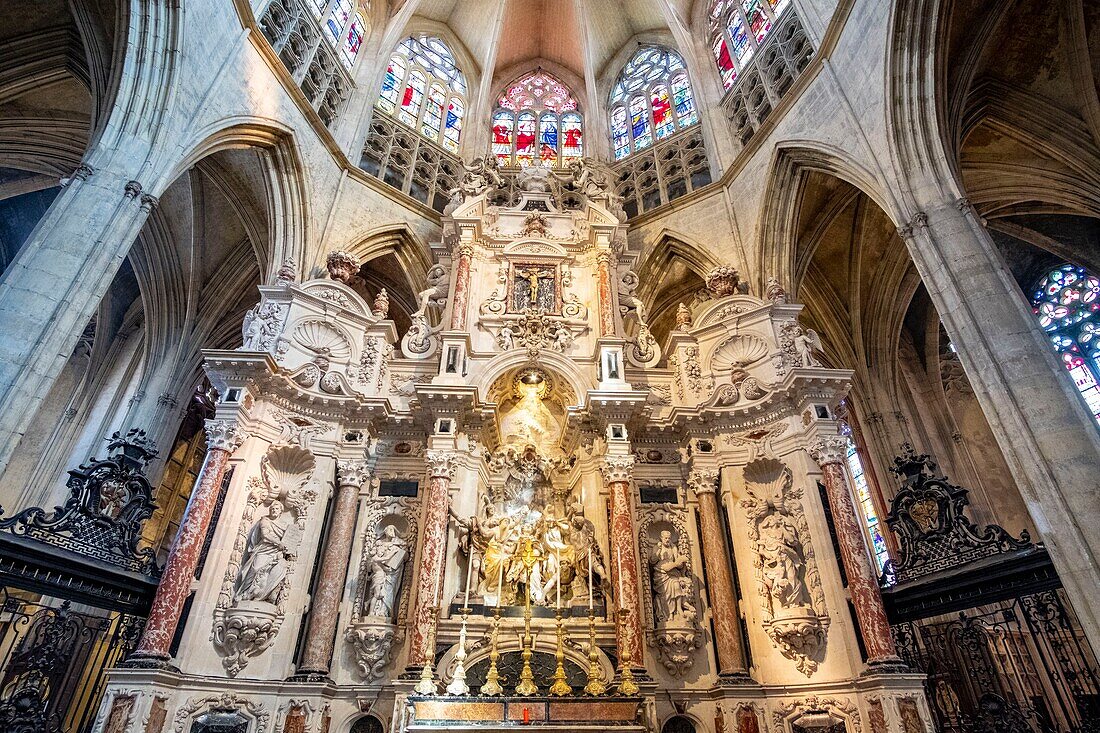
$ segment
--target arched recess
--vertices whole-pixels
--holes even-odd
[[[660,232],[654,244],[644,249],[637,265],[637,273],[641,284],[638,293],[642,301],[648,305],[648,324],[652,333],[659,343],[663,344],[675,327],[677,310],[681,302],[690,307],[710,296],[705,291],[705,279],[708,272],[720,264],[707,249],[685,235],[667,229]]]
[[[807,163],[783,166],[784,178],[798,188],[788,199],[790,210],[769,212],[772,223],[783,221],[782,238],[768,240],[773,261],[780,252],[787,262],[775,268],[791,277],[789,289],[805,307],[800,322],[820,333],[825,361],[833,367],[854,369],[853,384],[848,406],[854,423],[859,424],[860,449],[880,492],[880,514],[896,486],[888,469],[904,441],[934,455],[948,475],[972,490],[976,517],[1014,527],[1030,524],[1024,504],[979,406],[966,403],[964,411],[951,409],[941,377],[940,320],[893,220],[869,193],[827,169],[819,157]]]
[[[798,263],[802,258],[794,251],[797,238],[794,219],[805,197],[806,176],[816,172],[852,186],[869,197],[896,227],[904,218],[894,197],[870,170],[842,149],[815,141],[790,140],[778,144],[772,158],[763,198],[764,209],[761,215],[760,235],[762,271],[754,274],[758,291],[762,293],[768,277],[776,277],[793,296],[797,296],[799,284]]]

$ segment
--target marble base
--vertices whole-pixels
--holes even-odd
[[[630,733],[645,730],[638,722],[641,712],[643,699],[618,697],[598,698],[502,697],[469,697],[458,699],[413,696],[407,700],[413,709],[412,718],[407,727],[406,731],[471,730],[486,731],[513,730],[517,724],[538,728],[543,731],[614,730]]]

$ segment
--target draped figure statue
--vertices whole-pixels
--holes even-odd
[[[371,616],[392,619],[402,579],[404,563],[408,553],[408,546],[405,540],[398,535],[396,528],[392,525],[387,525],[375,546],[370,562],[370,574],[367,598],[367,614]]]
[[[290,525],[290,517],[284,513],[284,505],[278,501],[273,501],[268,508],[268,514],[256,522],[249,533],[243,559],[234,589],[234,601],[258,601],[276,604],[288,571],[288,563],[291,553],[286,546],[284,538]]]

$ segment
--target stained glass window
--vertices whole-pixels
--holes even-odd
[[[854,441],[849,434],[847,450],[847,461],[850,474],[853,482],[857,500],[864,519],[872,553],[879,573],[881,573],[885,563],[889,558],[886,542],[883,536],[883,528],[877,513],[865,471]]]
[[[789,4],[789,0],[714,0],[709,17],[712,50],[724,88],[731,88],[738,75],[751,60]]]
[[[1100,280],[1081,267],[1065,264],[1049,272],[1038,285],[1032,299],[1032,306],[1041,326],[1049,335],[1053,345],[1095,419],[1100,422],[1100,320],[1098,313],[1100,309]]]
[[[445,42],[433,36],[420,35],[408,38],[399,44],[392,57],[385,73],[376,106],[380,111],[395,115],[399,121],[452,152],[458,153],[465,110],[467,87],[465,77],[458,68],[453,54]]]
[[[497,102],[497,110],[493,116],[493,152],[502,165],[528,165],[537,160],[556,166],[564,166],[571,160],[583,157],[583,120],[573,93],[560,81],[542,70],[537,70],[522,77],[507,88]],[[514,140],[510,136],[514,120],[516,133]]]
[[[654,46],[642,46],[623,68],[611,93],[610,128],[615,159],[619,160],[634,152],[650,147],[654,143],[698,122],[698,115],[684,63],[681,57],[670,49]]]
[[[362,14],[354,12],[355,4],[352,0],[311,0],[308,4],[317,19],[325,18],[322,22],[323,34],[332,47],[339,50],[339,59],[346,68],[351,68],[357,57],[366,33],[367,24]]]

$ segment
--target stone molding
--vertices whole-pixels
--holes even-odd
[[[370,465],[368,461],[360,460],[337,460],[337,466],[338,486],[343,487],[347,486],[358,489],[362,487],[364,483],[370,479]]]
[[[820,439],[807,449],[810,454],[821,467],[831,464],[844,464],[846,459],[847,445],[847,439],[838,436]]]

